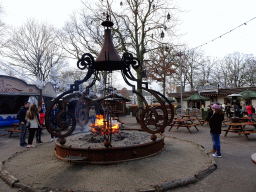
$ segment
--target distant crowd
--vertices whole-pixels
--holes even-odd
[[[231,103],[221,104],[217,102],[216,104],[220,106],[220,108],[223,112],[227,120],[234,116],[237,117],[252,117],[253,114],[255,114],[255,109],[251,104],[250,102],[242,102],[241,106],[239,103],[234,103],[233,105],[229,104]],[[209,106],[209,110],[211,111],[211,107],[213,104],[213,103]]]

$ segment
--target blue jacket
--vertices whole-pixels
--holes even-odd
[[[55,115],[60,111],[57,107],[56,109],[52,109],[51,112],[50,121],[53,122],[55,121]]]
[[[24,122],[25,125],[26,123],[27,122],[25,118],[26,118],[26,115],[28,108],[25,108],[23,105],[18,112],[17,117],[19,121],[20,122]]]

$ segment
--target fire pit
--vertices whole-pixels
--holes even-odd
[[[96,116],[96,120],[95,124],[91,124],[90,127],[92,131],[95,135],[109,135],[115,133],[119,133],[120,129],[120,123],[115,120],[114,121],[111,117],[111,121],[109,122],[105,120],[103,115],[98,115]],[[104,124],[109,123],[109,125],[107,125],[111,128],[109,129],[105,129],[106,126],[108,126]]]
[[[75,163],[98,164],[113,164],[143,158],[158,154],[160,152],[164,149],[164,136],[157,133],[158,137],[154,142],[150,138],[150,134],[146,132],[140,131],[123,131],[120,133],[113,134],[111,145],[112,146],[107,148],[102,145],[103,141],[104,143],[103,137],[98,135],[92,134],[83,134],[75,135],[68,137],[65,146],[64,146],[56,142],[56,157],[62,160]]]
[[[171,103],[163,94],[148,88],[148,83],[135,78],[132,74],[131,69],[137,70],[141,68],[140,61],[130,53],[124,53],[122,59],[118,55],[112,41],[111,28],[113,24],[110,20],[107,14],[107,20],[101,23],[105,28],[105,37],[102,49],[95,61],[91,53],[85,53],[77,63],[78,68],[82,70],[87,70],[87,73],[83,80],[76,81],[70,86],[70,90],[63,93],[53,100],[47,109],[46,116],[46,127],[49,133],[60,139],[56,143],[56,157],[62,160],[77,163],[100,164],[110,164],[148,157],[156,154],[160,152],[164,149],[164,138],[163,134],[165,127],[172,122],[174,115],[174,109]],[[141,131],[135,131],[125,132],[120,130],[120,123],[114,121],[116,108],[114,108],[115,104],[114,100],[116,94],[112,86],[112,78],[106,77],[116,70],[120,70],[123,78],[127,85],[131,86],[133,91],[143,102],[143,106],[138,109],[136,116],[137,121],[141,126]],[[108,102],[101,102],[102,116],[98,118],[100,124],[97,122],[91,126],[92,133],[85,135],[76,135],[70,136],[75,129],[77,124],[84,127],[89,121],[89,110],[95,100],[92,100],[89,93],[89,88],[93,86],[98,78],[98,73],[104,71],[104,83],[101,93],[103,93],[102,98],[108,98]],[[92,76],[91,84],[87,86],[81,97],[79,99],[76,105],[75,111],[70,111],[65,107],[61,108],[60,112],[52,118],[51,114],[54,106],[62,100],[62,101],[79,91],[79,87],[83,82],[88,81]],[[158,100],[159,106],[155,107],[149,105],[143,95],[136,91],[136,86],[129,82],[137,83],[137,88],[141,89],[149,93]],[[111,94],[113,97],[106,96]]]

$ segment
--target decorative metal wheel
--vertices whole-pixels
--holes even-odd
[[[79,100],[77,102],[75,110],[75,115],[77,123],[79,126],[83,127],[88,123],[89,119],[90,100],[83,95],[84,96],[81,96]]]
[[[141,124],[141,118],[140,118],[142,111],[143,113],[144,108],[142,107],[138,107],[136,111],[136,117],[137,123]]]

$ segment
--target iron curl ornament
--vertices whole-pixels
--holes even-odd
[[[148,89],[148,83],[138,79],[133,75],[131,69],[136,70],[140,68],[141,64],[140,60],[135,57],[130,53],[124,52],[121,59],[113,44],[110,28],[114,25],[107,16],[107,20],[101,23],[105,28],[104,42],[100,53],[96,59],[89,53],[85,53],[77,62],[77,66],[80,70],[84,70],[87,72],[84,78],[76,81],[70,86],[70,90],[64,92],[53,100],[47,109],[45,118],[46,120],[46,127],[49,133],[56,137],[58,137],[62,145],[66,143],[65,137],[71,135],[75,129],[76,125],[84,125],[88,123],[88,107],[90,102],[89,93],[89,88],[95,84],[99,71],[105,71],[110,72],[119,70],[126,84],[132,88],[133,93],[134,93],[143,100],[143,107],[138,108],[136,115],[137,122],[141,124],[142,129],[153,135],[151,137],[154,142],[156,139],[156,133],[163,133],[165,129],[172,121],[174,117],[174,108],[170,101],[162,94],[152,89]],[[61,108],[57,115],[53,115],[52,113],[54,106],[64,100],[70,95],[79,91],[79,85],[90,80],[92,79],[91,83],[86,88],[76,105],[76,108],[74,113],[67,111],[65,106]],[[143,95],[136,91],[136,87],[141,89],[151,94],[158,100],[159,104],[157,107],[149,105]],[[105,116],[111,115],[111,109],[107,109],[107,115]],[[79,115],[85,116],[80,119]]]

